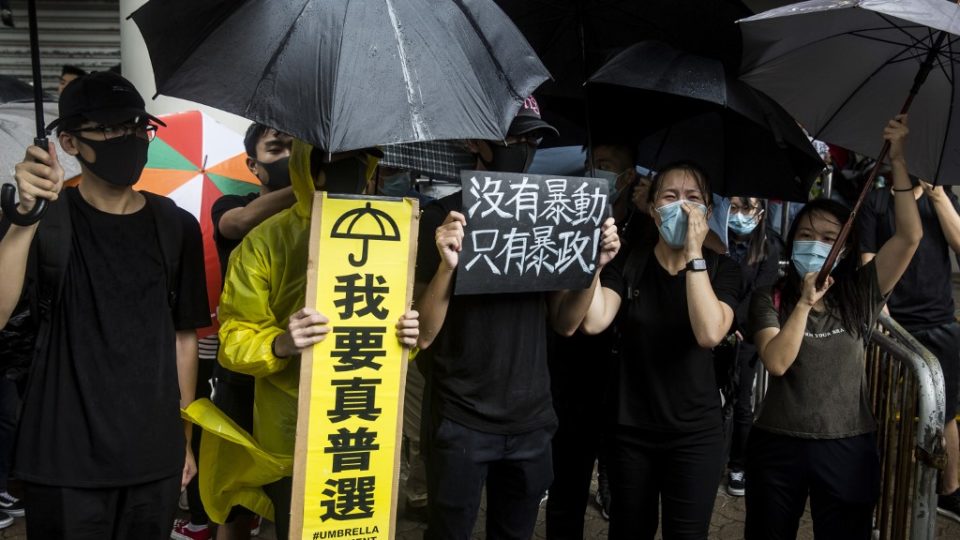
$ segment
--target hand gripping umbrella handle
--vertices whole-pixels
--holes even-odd
[[[42,198],[37,198],[33,209],[29,212],[25,214],[21,214],[17,209],[14,199],[16,188],[10,184],[4,184],[0,190],[0,204],[4,217],[14,224],[20,226],[28,226],[32,225],[41,219],[47,207],[48,201]],[[49,146],[47,139],[38,139],[33,140],[35,145],[42,148],[48,148]]]
[[[890,141],[885,141],[874,166],[864,185],[847,221],[841,230],[823,266],[817,276],[815,283],[818,290],[822,288],[849,235],[858,211],[872,187],[882,165],[886,158],[890,148]],[[946,32],[941,31],[935,39],[916,75],[912,86],[899,114],[907,114],[915,97],[926,80],[936,58],[941,50],[946,37]]]

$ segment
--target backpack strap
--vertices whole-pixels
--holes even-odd
[[[62,294],[67,266],[72,248],[72,224],[68,192],[64,191],[61,197],[54,201],[49,201],[47,210],[38,227],[34,244],[28,263],[28,274],[36,277],[37,282],[32,284],[33,290],[30,295],[31,299],[31,311],[39,324],[49,323],[53,307],[58,303]]]
[[[183,241],[183,225],[180,215],[183,211],[169,198],[144,191],[140,193],[145,197],[146,204],[150,209],[155,222],[164,268],[168,298],[168,304],[171,310],[175,307],[178,299],[180,259]]]

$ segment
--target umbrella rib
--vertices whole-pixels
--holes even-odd
[[[936,178],[932,179],[934,184],[936,185],[940,183],[940,174],[943,164],[944,157],[946,154],[946,147],[951,124],[948,119],[947,125],[947,129],[942,138],[940,155],[937,163],[937,167],[935,172]],[[948,112],[947,119],[951,118],[953,113],[955,103],[954,100],[955,92],[951,92],[948,107]],[[952,82],[955,77],[955,63],[950,62],[950,68],[951,76],[947,78]],[[952,46],[953,42],[949,42],[946,47],[950,48],[952,54]]]
[[[838,105],[829,117],[817,131],[812,138],[820,139],[823,133],[834,119],[837,117],[842,110],[853,98],[857,94],[861,91],[872,78],[884,68],[890,64],[893,59],[905,52],[901,50],[888,59],[887,61],[883,62],[858,84],[856,88],[851,91],[839,106]]]
[[[491,61],[499,72],[505,75],[507,72],[496,55],[493,47],[486,36],[481,30],[479,24],[464,4],[463,0],[452,0],[453,4],[459,9],[474,31],[478,40],[480,40],[488,54]],[[513,82],[510,77],[503,76],[503,81],[509,90],[518,101],[525,99],[528,96],[521,96],[519,91],[515,88]]]
[[[273,53],[270,59],[266,64],[260,74],[259,79],[253,94],[255,96],[259,93],[262,85],[266,79],[266,76],[271,70],[278,60],[281,53],[285,50],[288,43],[298,22],[302,16],[311,0],[305,0],[297,16],[279,43],[276,49]],[[254,100],[250,100],[244,112],[244,116],[250,117],[251,109]],[[256,118],[253,120],[261,120]]]
[[[410,111],[410,121],[414,134],[417,139],[424,139],[428,135],[422,115],[416,104],[416,100],[417,90],[412,79],[410,66],[400,30],[400,24],[393,6],[392,0],[385,0],[385,2],[393,31],[396,39],[399,59],[402,74],[406,88],[407,100]]]

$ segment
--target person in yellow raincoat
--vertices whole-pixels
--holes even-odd
[[[201,478],[201,495],[212,519],[225,516],[233,504],[239,504],[267,517],[274,516],[278,538],[284,539],[288,536],[292,466],[297,424],[297,400],[300,370],[299,355],[303,350],[323,340],[329,331],[327,318],[314,310],[304,307],[310,218],[313,195],[318,190],[359,193],[376,167],[376,158],[368,152],[359,151],[334,154],[329,161],[324,159],[325,153],[301,141],[294,141],[290,160],[290,176],[297,202],[294,206],[268,219],[249,233],[231,256],[219,308],[220,332],[219,362],[226,368],[256,377],[253,441],[228,421],[217,417],[215,430],[222,437],[206,450],[215,456],[204,464],[206,479]],[[409,310],[397,324],[397,337],[406,346],[413,347],[419,335],[417,313]],[[197,419],[210,430],[210,411],[196,411]]]

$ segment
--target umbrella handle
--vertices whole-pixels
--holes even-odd
[[[12,224],[23,227],[30,226],[36,223],[41,219],[47,208],[48,200],[41,198],[37,198],[33,209],[26,214],[22,214],[17,210],[17,206],[14,200],[16,189],[12,184],[4,184],[0,190],[0,209],[2,209],[3,214]],[[34,144],[41,148],[49,148],[49,142],[45,139],[35,139]]]

